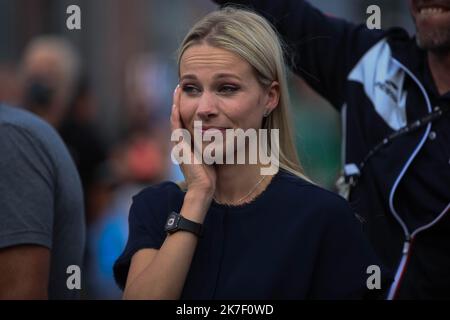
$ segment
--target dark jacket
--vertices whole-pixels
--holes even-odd
[[[298,0],[273,1],[260,0],[256,1],[222,1],[248,5],[271,21],[287,44],[293,71],[305,79],[311,87],[330,102],[342,114],[343,146],[343,158],[344,168],[351,168],[350,164],[360,164],[372,148],[388,136],[430,113],[436,107],[449,106],[450,93],[439,95],[433,82],[426,58],[426,53],[417,46],[414,38],[410,38],[406,31],[396,28],[385,31],[367,29],[365,25],[355,25],[340,19],[326,16],[306,2]],[[365,231],[378,254],[396,276],[388,298],[450,298],[450,121],[448,112],[437,120],[398,138],[383,146],[367,163],[361,172],[357,184],[352,188],[349,199],[351,204],[365,221]]]

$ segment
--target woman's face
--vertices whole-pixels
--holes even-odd
[[[250,64],[239,56],[229,51],[205,44],[193,45],[185,51],[180,62],[180,85],[181,89],[180,106],[181,118],[185,127],[193,134],[194,126],[194,121],[202,121],[202,132],[211,129],[207,134],[214,130],[237,129],[260,129],[264,113],[270,112],[278,105],[279,95],[278,83],[274,82],[269,88],[264,88],[260,85]]]

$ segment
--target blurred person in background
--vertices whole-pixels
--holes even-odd
[[[54,35],[44,35],[32,39],[25,49],[20,67],[20,78],[22,82],[22,105],[48,122],[59,132],[70,153],[73,158],[80,175],[84,192],[86,220],[88,224],[95,220],[98,213],[97,207],[99,199],[94,188],[97,170],[106,159],[107,148],[98,133],[95,124],[97,108],[95,96],[86,77],[81,76],[81,60],[77,50],[69,41],[62,37]]]
[[[410,9],[417,31],[415,37],[410,37],[404,29],[370,30],[364,25],[356,25],[341,19],[325,15],[305,1],[298,0],[222,1],[216,0],[220,4],[232,3],[251,7],[273,23],[291,50],[291,66],[294,72],[301,77],[316,91],[330,102],[342,115],[344,171],[338,185],[342,194],[347,197],[364,222],[365,231],[378,254],[395,275],[395,280],[386,298],[413,299],[450,298],[450,111],[450,0],[409,0]]]
[[[76,51],[70,43],[62,37],[46,35],[37,37],[31,40],[25,49],[20,67],[20,77],[22,82],[23,90],[22,105],[32,112],[38,115],[51,124],[54,128],[59,129],[68,111],[69,105],[73,95],[80,71],[80,59]]]

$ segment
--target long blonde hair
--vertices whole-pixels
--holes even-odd
[[[255,70],[259,83],[264,87],[268,87],[275,81],[279,82],[280,94],[279,104],[263,122],[262,129],[279,129],[280,144],[279,149],[279,167],[293,174],[309,181],[305,175],[296,151],[290,120],[290,102],[287,81],[287,75],[282,46],[277,34],[268,21],[254,12],[234,7],[226,7],[207,15],[193,26],[182,42],[178,54],[178,67],[184,53],[189,47],[203,43],[235,53],[248,62]]]

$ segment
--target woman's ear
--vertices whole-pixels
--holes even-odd
[[[267,98],[265,106],[265,114],[269,114],[278,106],[280,98],[280,87],[278,82],[277,81],[273,81],[271,85],[269,87],[267,91]]]

